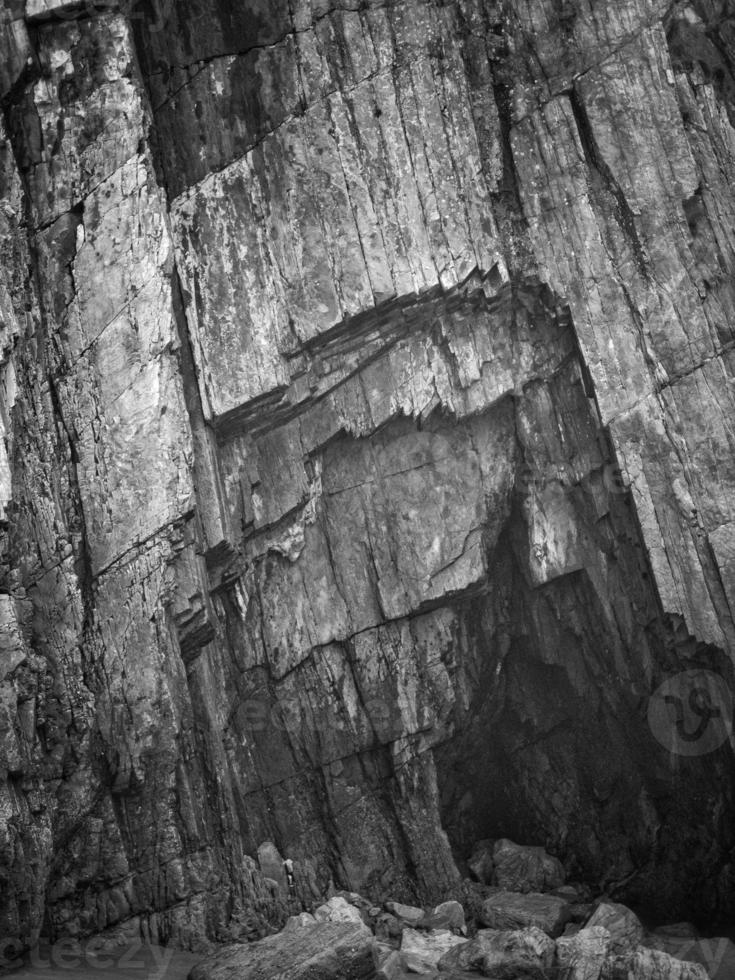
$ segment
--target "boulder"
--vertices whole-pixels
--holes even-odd
[[[601,902],[585,925],[589,927],[603,927],[609,932],[611,941],[610,950],[614,953],[621,953],[638,946],[643,938],[644,930],[640,921],[633,911],[621,904],[609,902]]]
[[[402,936],[400,952],[404,968],[409,972],[423,973],[435,970],[440,959],[454,946],[465,944],[465,939],[454,935],[449,930],[421,931],[405,927]]]
[[[505,890],[525,893],[550,891],[563,885],[565,880],[565,874],[561,862],[556,858],[551,856],[541,847],[519,845],[507,839],[501,839],[495,843],[493,853],[494,871],[494,879],[498,886]]]
[[[466,934],[466,928],[464,910],[461,904],[456,901],[447,901],[439,905],[430,913],[426,915],[416,923],[416,928],[436,930],[449,930]]]
[[[491,929],[479,930],[474,938],[454,946],[443,955],[438,963],[439,970],[444,973],[449,973],[457,971],[467,971],[480,970],[485,956],[493,947],[493,939],[499,934],[497,930]]]
[[[375,975],[372,932],[361,922],[318,922],[313,927],[284,931],[254,943],[230,946],[195,966],[189,975],[189,980],[272,980],[277,977],[281,980],[365,980]]]
[[[412,926],[425,917],[425,910],[421,908],[404,905],[400,903],[390,901],[385,903],[385,908],[401,921]]]
[[[554,939],[561,934],[570,917],[569,904],[563,899],[556,896],[535,893],[519,894],[500,890],[483,901],[480,917],[483,924],[493,929],[504,930],[514,930],[535,926]]]
[[[340,896],[334,896],[321,906],[316,909],[314,913],[314,918],[319,922],[361,922],[363,921],[360,911],[353,905]]]
[[[493,856],[494,840],[482,840],[477,843],[467,863],[470,872],[473,877],[482,884],[490,885],[493,883],[494,865]]]
[[[302,912],[297,915],[290,916],[287,920],[282,931],[284,932],[299,929],[313,927],[317,922],[316,918],[311,914],[306,912]]]
[[[405,973],[402,959],[398,951],[392,950],[382,961],[377,970],[377,976],[378,980],[403,980]]]
[[[683,961],[657,950],[641,947],[611,956],[605,961],[600,976],[600,980],[710,980],[710,975],[702,965]]]
[[[556,943],[556,949],[560,980],[599,980],[603,965],[610,951],[611,938],[608,930],[600,926],[593,926],[578,931],[573,935],[560,937]]]
[[[494,980],[546,980],[553,963],[555,952],[555,944],[546,934],[536,927],[531,927],[527,929],[495,932],[485,938],[486,950],[482,962],[482,974]]]
[[[349,904],[357,908],[362,912],[368,913],[374,904],[359,894],[354,892],[344,890],[340,890],[335,893],[334,897],[339,897],[344,899]]]

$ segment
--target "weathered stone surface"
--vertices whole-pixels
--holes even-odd
[[[708,980],[709,974],[703,966],[682,961],[659,951],[640,947],[611,957],[604,964],[599,980]]]
[[[447,929],[459,933],[466,934],[466,927],[464,909],[459,902],[452,900],[440,904],[418,921],[417,925],[421,928],[443,930]]]
[[[726,722],[706,722],[718,743],[681,740],[697,730],[697,698],[735,690],[734,352],[735,264],[733,18],[719,2],[496,0],[266,0],[99,4],[11,0],[0,11],[0,643],[0,933],[32,943],[45,921],[50,938],[121,927],[186,944],[261,936],[333,886],[431,908],[459,887],[456,860],[487,838],[543,842],[571,871],[659,917],[729,916],[735,911],[729,823],[735,789]],[[690,670],[699,687],[680,690],[654,734],[646,708],[657,690]],[[294,863],[287,880],[255,860],[266,841]]]
[[[556,953],[560,976],[565,980],[599,980],[605,961],[608,957],[611,945],[610,933],[603,926],[587,926],[571,936],[562,936],[556,940]]]
[[[563,885],[565,878],[563,866],[557,859],[547,854],[543,848],[518,845],[508,839],[501,839],[495,843],[493,851],[493,861],[495,872],[495,883],[504,890],[522,892],[536,892],[551,891]]]
[[[555,948],[553,940],[535,926],[520,930],[479,930],[475,938],[450,950],[439,960],[438,967],[443,974],[450,974],[462,971],[481,971],[483,975],[503,980],[509,980],[516,977],[541,978],[548,975],[554,960]]]
[[[532,980],[537,976],[540,980],[548,975],[552,968],[555,955],[555,945],[552,939],[539,929],[533,926],[519,931],[501,931],[487,937],[486,946],[482,963],[482,972],[484,976],[499,980],[513,980],[517,978]]]
[[[287,931],[300,930],[305,928],[309,928],[315,925],[317,920],[314,916],[306,912],[302,912],[297,915],[290,916],[287,920],[282,931]]]
[[[414,906],[410,906],[395,902],[387,902],[386,907],[396,918],[410,925],[414,925],[420,921],[425,915],[425,910]]]
[[[494,841],[490,840],[486,841],[481,841],[476,844],[467,862],[468,867],[473,877],[481,883],[489,885],[493,884],[494,868],[493,853]]]
[[[400,949],[400,958],[404,969],[410,973],[426,973],[434,969],[448,950],[455,946],[464,943],[464,939],[455,935],[448,930],[438,930],[420,931],[406,927],[402,933]]]
[[[375,973],[372,946],[374,937],[363,923],[327,922],[308,928],[283,932],[251,944],[231,946],[194,967],[189,975],[190,980],[238,980],[243,977],[253,980],[272,980],[275,975],[287,980],[369,980]]]
[[[569,917],[569,906],[563,899],[553,896],[536,893],[521,894],[502,891],[497,891],[483,903],[481,917],[484,924],[492,929],[503,930],[514,930],[527,928],[533,926],[553,937],[560,935]]]
[[[439,970],[444,973],[450,973],[454,971],[480,971],[486,953],[492,949],[496,937],[501,934],[497,929],[479,929],[473,938],[461,944],[457,944],[447,951],[440,959],[437,965]]]
[[[637,947],[643,938],[644,930],[640,921],[633,911],[619,903],[601,902],[587,922],[587,928],[602,927],[609,933],[611,951],[618,953]]]
[[[340,897],[332,897],[328,902],[314,910],[314,918],[319,922],[362,922],[363,920],[358,909]]]

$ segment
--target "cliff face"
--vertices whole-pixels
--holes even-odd
[[[735,199],[735,94],[731,0],[512,0],[175,0],[122,3],[9,2],[1,13],[0,249],[2,573],[0,603],[0,934],[32,941],[40,932],[81,934],[127,923],[151,937],[195,944],[201,937],[254,936],[283,916],[287,892],[273,848],[294,860],[295,893],[307,901],[333,881],[371,895],[440,896],[452,888],[474,840],[497,835],[546,844],[580,874],[662,919],[735,912],[732,748],[721,738],[686,752],[673,725],[668,750],[650,711],[654,692],[695,670],[726,721],[735,647]]]

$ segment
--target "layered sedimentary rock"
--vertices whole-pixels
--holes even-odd
[[[0,933],[32,942],[39,932],[80,934],[127,924],[155,938],[193,944],[204,938],[258,935],[283,920],[288,897],[307,901],[334,884],[401,900],[450,893],[477,838],[510,837],[547,845],[571,869],[662,919],[733,913],[732,747],[721,737],[706,756],[667,751],[648,724],[649,699],[664,681],[692,669],[731,687],[735,636],[735,419],[732,9],[727,2],[476,0],[83,3],[31,0],[3,8],[1,185],[2,623]],[[292,875],[277,874],[280,857],[293,860]]]

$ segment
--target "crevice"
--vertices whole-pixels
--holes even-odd
[[[614,215],[621,230],[631,245],[638,270],[644,280],[649,280],[648,259],[644,247],[639,238],[634,214],[621,188],[599,149],[594,134],[593,128],[583,101],[575,86],[566,92],[573,113],[584,155],[588,166],[599,175],[614,201]]]
[[[57,429],[62,431],[69,451],[70,465],[68,470],[76,514],[79,522],[80,542],[76,557],[76,573],[82,595],[84,612],[83,633],[85,639],[89,634],[94,620],[95,602],[94,577],[88,531],[84,512],[83,499],[79,477],[80,460],[74,436],[67,426],[55,381],[50,371],[47,378],[50,396],[57,424]]]

